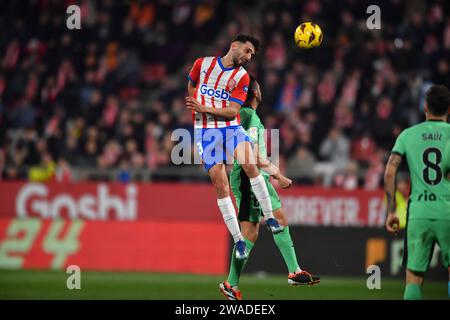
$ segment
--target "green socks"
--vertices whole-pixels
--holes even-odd
[[[422,298],[422,289],[420,285],[418,284],[407,284],[405,289],[404,296],[404,300],[421,300]]]
[[[236,251],[235,245],[232,252],[232,257],[231,261],[229,274],[227,279],[229,283],[232,287],[237,286],[238,286],[240,275],[248,259],[238,260],[235,256],[235,249]],[[254,243],[249,240],[244,238],[244,240],[246,244],[246,250],[250,256],[250,251],[251,251],[254,245]]]
[[[282,255],[288,268],[289,273],[294,273],[301,268],[299,268],[295,251],[292,239],[289,232],[289,228],[287,225],[279,234],[273,234],[274,240]]]
[[[292,239],[289,232],[289,227],[286,226],[280,233],[272,235],[276,244],[280,251],[287,266],[289,273],[294,273],[301,268],[299,268],[295,251]],[[235,246],[232,252],[232,256],[228,278],[227,280],[231,286],[238,286],[240,275],[248,259],[240,260],[236,259],[235,254]],[[246,245],[246,249],[249,254],[255,244],[247,239],[244,239]]]

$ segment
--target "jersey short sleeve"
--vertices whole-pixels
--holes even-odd
[[[200,58],[195,61],[193,66],[188,76],[188,79],[194,83],[197,83],[199,79],[200,75],[201,67],[203,60],[203,58]]]
[[[407,131],[403,131],[397,138],[394,146],[391,152],[399,155],[403,157],[404,156],[406,151],[405,148],[405,139],[406,134],[404,133]]]
[[[241,105],[243,105],[245,101],[247,96],[250,79],[250,78],[247,72],[239,81],[237,85],[233,91],[231,93],[230,101],[236,102]]]

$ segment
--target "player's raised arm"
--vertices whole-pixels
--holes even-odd
[[[280,173],[279,168],[268,159],[263,156],[259,151],[259,144],[255,143],[253,148],[257,163],[257,167],[262,170],[266,172],[268,174],[275,177]]]
[[[389,232],[393,233],[397,232],[399,224],[399,219],[396,214],[396,204],[395,200],[396,186],[396,177],[398,169],[402,161],[402,157],[398,154],[392,153],[389,158],[388,162],[385,169],[384,178],[384,187],[386,195],[387,201],[387,212],[386,227]]]
[[[265,172],[277,180],[279,184],[283,189],[291,187],[292,183],[292,180],[286,177],[280,172],[279,168],[263,155],[259,152],[259,144],[255,143],[254,146],[254,152],[256,159],[257,163],[257,167]]]

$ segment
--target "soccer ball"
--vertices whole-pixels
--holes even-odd
[[[297,27],[294,34],[295,42],[300,49],[308,49],[322,45],[321,44],[323,39],[323,35],[321,29],[317,24],[309,22],[304,22]]]

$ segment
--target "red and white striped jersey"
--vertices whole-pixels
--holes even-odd
[[[227,108],[232,101],[241,105],[245,102],[247,95],[250,78],[247,72],[242,66],[234,68],[225,68],[221,62],[220,57],[204,57],[196,60],[189,74],[189,80],[195,84],[196,88],[194,94],[194,98],[204,106],[216,108]],[[194,128],[221,128],[240,124],[239,117],[229,120],[203,113],[198,113],[193,111]]]

